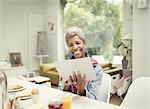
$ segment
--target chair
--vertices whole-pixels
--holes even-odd
[[[119,55],[115,55],[113,56],[113,60],[112,64],[117,67],[120,68],[122,68],[122,64],[123,56]]]
[[[56,69],[56,67],[54,63],[46,63],[48,64],[44,64],[40,65],[40,75],[42,76],[49,77],[50,78],[50,82],[54,85],[58,85],[60,80],[60,76]]]
[[[99,99],[98,100],[109,103],[110,98],[111,86],[111,78],[109,74],[105,74],[104,72],[102,79],[102,81],[99,91]]]
[[[98,63],[98,64],[102,64],[107,63],[106,60],[105,60],[103,55],[92,55],[92,58],[96,60]]]
[[[141,77],[139,78],[134,81],[133,82],[130,86],[126,95],[123,101],[120,106],[121,108],[122,109],[150,109],[149,101],[147,100],[150,100],[150,77]]]

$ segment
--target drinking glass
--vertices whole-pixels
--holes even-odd
[[[62,99],[63,109],[71,109],[71,103],[72,99],[71,101],[71,95],[67,94],[64,94],[62,97]]]

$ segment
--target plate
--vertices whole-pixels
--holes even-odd
[[[16,97],[19,98],[21,100],[31,99],[31,94],[23,94],[25,95],[20,95]]]
[[[17,84],[15,85],[8,86],[8,92],[15,92],[24,90],[26,88],[22,85]]]

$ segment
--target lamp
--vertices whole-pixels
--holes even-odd
[[[48,39],[46,31],[40,31],[39,33],[38,31],[37,42],[37,53],[35,54],[40,55],[44,55],[48,54],[47,47],[48,49]]]
[[[43,62],[42,58],[44,57],[48,57],[49,56],[48,53],[48,41],[47,32],[45,31],[39,31],[37,37],[37,46],[36,57],[39,57],[40,59],[40,66]]]

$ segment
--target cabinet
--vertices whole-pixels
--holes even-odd
[[[17,67],[13,67],[5,68],[1,68],[1,70],[3,70],[8,77],[13,77],[20,76],[27,75],[26,72],[27,74],[26,67],[27,66],[21,66]]]
[[[103,71],[106,73],[110,74],[111,76],[111,83],[112,85],[111,90],[111,94],[113,94],[117,93],[117,95],[121,97],[126,94],[127,91],[131,83],[132,79],[132,70],[128,69],[123,69],[115,68],[115,69]]]
[[[112,69],[104,71],[104,73],[106,73],[110,75],[111,77],[111,85],[112,83],[111,92],[113,94],[117,93],[116,92],[113,86],[114,86],[115,83],[121,78],[122,74],[122,69],[118,68],[113,68],[115,69]]]

